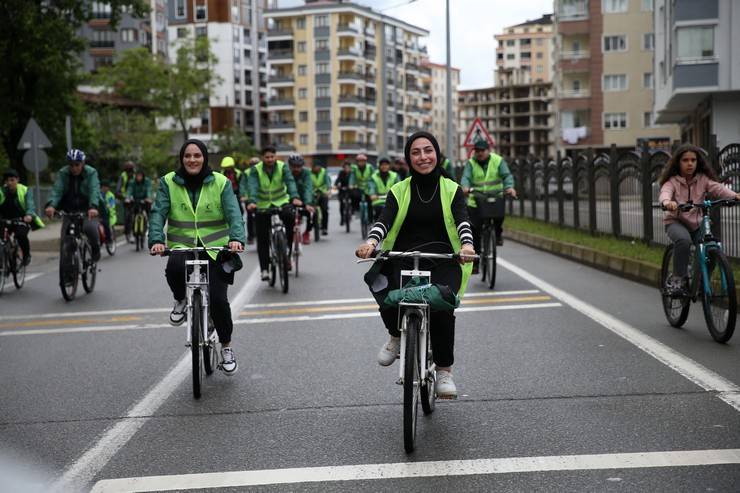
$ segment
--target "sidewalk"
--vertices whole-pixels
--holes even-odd
[[[61,235],[61,227],[62,221],[58,219],[49,222],[48,219],[44,218],[46,227],[35,231],[31,231],[29,235],[29,239],[31,246],[31,252],[54,252],[58,252],[59,248],[59,242]],[[116,234],[123,234],[122,226],[116,224]]]

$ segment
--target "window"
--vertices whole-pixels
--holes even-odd
[[[622,13],[628,11],[628,0],[602,0],[602,11],[605,13]]]
[[[97,56],[93,57],[93,68],[96,69],[101,68],[99,67],[109,66],[113,65],[113,58],[109,56]]]
[[[196,21],[200,21],[207,20],[207,6],[208,5],[205,4],[201,5],[196,5],[195,10],[195,19]]]
[[[177,28],[177,38],[184,38],[188,37],[188,29],[184,27],[180,28]]]
[[[300,122],[304,122],[308,121],[308,112],[306,111],[303,111],[299,112],[299,120]]]
[[[195,31],[196,37],[206,37],[207,35],[207,27],[205,26],[199,26],[195,28]]]
[[[307,97],[307,89],[305,88],[299,88],[298,91],[298,98],[301,99],[306,99]]]
[[[241,105],[241,91],[237,90],[234,94],[234,99],[235,105]]]
[[[328,133],[319,133],[318,136],[318,144],[326,145],[330,145],[330,134]]]
[[[114,32],[109,30],[93,30],[92,40],[90,42],[90,46],[94,48],[113,48],[115,44],[114,37]]]
[[[641,10],[645,12],[652,12],[654,9],[654,0],[642,0],[641,3]]]
[[[543,53],[541,52],[537,52],[536,54],[536,58],[538,59],[542,59],[543,57]]]
[[[308,135],[306,134],[300,134],[299,139],[299,141],[300,145],[308,145]]]
[[[679,61],[692,60],[714,57],[714,26],[703,26],[701,27],[680,27],[676,29],[677,36],[677,52]]]
[[[516,42],[515,40],[507,40],[506,43],[507,46],[515,46]]]
[[[654,124],[653,112],[644,112],[643,115],[643,127],[652,127]]]
[[[575,92],[579,92],[580,90],[581,85],[580,80],[574,80],[572,84],[572,90]]]
[[[316,97],[323,98],[331,97],[330,96],[330,87],[328,86],[318,86],[316,89]]]
[[[299,29],[305,29],[305,26],[306,22],[305,17],[301,17],[296,20],[296,28]]]
[[[297,71],[299,76],[305,76],[307,73],[307,66],[305,65],[299,65]]]
[[[620,112],[618,113],[603,113],[604,129],[622,129],[627,128],[627,112]]]
[[[241,30],[239,26],[238,25],[234,25],[232,30],[233,34],[233,38],[234,42],[238,43],[240,40]]]
[[[537,65],[536,68],[536,72],[539,73],[543,73],[544,69],[545,68],[541,65]]]
[[[627,74],[614,74],[606,75],[606,73],[603,77],[603,91],[622,91],[627,90]]]
[[[653,74],[652,72],[648,72],[643,74],[643,87],[648,89],[652,89],[653,87]]]
[[[241,110],[235,110],[234,114],[235,116],[235,125],[239,128],[241,128],[242,125],[241,120],[242,113]]]
[[[122,29],[121,32],[121,41],[131,43],[137,41],[137,31],[133,29]]]
[[[314,18],[314,26],[317,27],[328,27],[329,25],[329,17],[326,15],[315,15]]]
[[[329,73],[329,63],[317,63],[316,66],[316,73],[319,74],[324,74]]]
[[[304,53],[306,50],[306,43],[305,41],[301,41],[297,43],[297,52],[302,53]]]
[[[330,121],[330,111],[328,110],[317,110],[317,121]]]
[[[240,17],[239,0],[232,0],[232,8],[231,6],[232,20],[234,22],[239,23],[240,19]],[[238,31],[238,27],[236,25],[235,27],[235,31]],[[238,32],[237,35],[238,37]]]
[[[604,36],[603,41],[603,52],[627,51],[627,46],[626,35],[613,35],[609,36]]]
[[[241,75],[241,71],[238,69],[234,69],[234,82],[235,84],[239,84],[240,83]]]
[[[522,52],[521,55],[521,59],[524,60],[530,60],[531,58],[531,52]]]
[[[515,54],[509,53],[511,54],[507,54],[506,58],[507,60],[511,60],[515,59]]]
[[[234,57],[234,62],[236,63],[240,62],[241,56],[241,51],[238,47],[234,47],[233,51]]]
[[[643,36],[643,50],[649,51],[653,51],[654,49],[654,34],[652,33],[645,33]]]
[[[185,3],[187,2],[184,0],[176,0],[175,3],[175,17],[179,19],[185,18],[186,16]]]

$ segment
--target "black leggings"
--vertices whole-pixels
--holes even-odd
[[[267,270],[269,266],[269,261],[271,217],[269,214],[257,211],[256,220],[257,248],[260,267],[261,270]],[[289,249],[292,245],[293,239],[293,229],[295,217],[294,209],[292,205],[287,205],[282,207],[280,216],[284,225]]]
[[[233,324],[227,291],[229,286],[218,273],[219,266],[208,256],[209,277],[210,311],[219,339],[222,344],[230,342],[233,329]],[[185,262],[188,256],[183,254],[169,256],[165,272],[166,279],[175,299],[179,301],[184,300],[186,296],[186,267]]]
[[[328,201],[328,194],[322,193],[317,196],[317,205],[321,210],[322,218],[320,226],[322,230],[328,230],[328,218],[329,214]]]
[[[20,249],[23,254],[24,258],[30,254],[30,244],[28,236],[30,225],[14,225],[9,227],[9,230],[13,232],[15,236],[17,242]]]

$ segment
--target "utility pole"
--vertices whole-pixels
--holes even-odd
[[[452,78],[451,59],[450,26],[450,11],[449,0],[446,0],[446,114],[447,118],[446,127],[446,144],[445,155],[454,159],[455,154],[454,150],[456,146],[453,143],[453,126],[452,103]]]

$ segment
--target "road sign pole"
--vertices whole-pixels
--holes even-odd
[[[34,128],[31,135],[32,145],[32,149],[34,166],[35,182],[35,186],[36,204],[37,208],[41,208],[40,189],[40,182],[38,160],[37,134]]]

